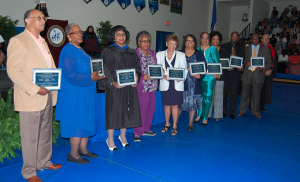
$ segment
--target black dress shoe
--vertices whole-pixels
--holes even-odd
[[[263,109],[259,109],[263,112],[267,112],[269,111],[264,108],[261,108]]]
[[[203,126],[206,126],[208,124],[206,123],[202,123]]]
[[[70,162],[74,162],[78,164],[84,164],[89,163],[89,160],[86,159],[81,157],[81,156],[77,159],[70,155],[70,152],[67,156],[67,161]]]
[[[230,119],[235,119],[237,118],[233,115],[229,115]]]
[[[189,125],[188,130],[189,131],[193,131],[193,127],[190,127]]]
[[[79,153],[80,156],[85,156],[89,158],[97,158],[98,156],[99,155],[89,152],[85,154],[84,154],[80,152]]]
[[[223,118],[226,118],[227,114],[223,114]]]

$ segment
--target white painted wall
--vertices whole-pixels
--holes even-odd
[[[269,7],[270,7],[269,3],[266,2],[261,0],[252,0],[253,2],[253,11],[251,17],[252,15],[252,31],[253,33],[256,25],[257,25],[258,21],[262,21],[265,18],[269,17]],[[251,2],[250,4],[252,4]],[[251,13],[251,10],[250,11]]]
[[[297,6],[298,11],[299,11],[300,5],[300,0],[281,0],[283,1],[274,2],[270,2],[269,15],[270,16],[273,10],[273,7],[276,7],[277,11],[278,9],[279,15],[279,17],[284,10],[286,6],[287,8],[290,5]]]
[[[221,2],[217,2],[217,31],[218,31],[222,34],[223,40],[222,42],[225,43],[229,41],[230,27],[231,7]]]
[[[230,33],[234,31],[241,33],[243,30],[250,22],[249,20],[250,6],[232,6],[231,9],[230,27]],[[248,14],[248,20],[247,22],[243,22],[242,20],[243,16],[244,13]]]
[[[79,24],[82,30],[85,30],[88,25],[93,25],[94,27],[99,27],[99,21],[111,21],[112,25],[116,25],[120,24],[125,26],[129,30],[131,37],[129,44],[130,47],[134,48],[136,47],[135,38],[138,32],[142,30],[147,30],[152,36],[152,40],[151,49],[155,50],[156,40],[156,31],[161,31],[176,32],[180,40],[180,48],[181,46],[183,36],[189,33],[193,34],[198,38],[201,32],[208,30],[208,14],[211,14],[211,10],[209,10],[209,4],[211,0],[183,0],[183,13],[182,15],[171,13],[169,6],[159,5],[159,10],[153,15],[149,12],[148,0],[146,0],[146,6],[139,14],[134,6],[132,0],[130,4],[124,11],[120,6],[116,0],[107,7],[99,0],[94,0],[87,4],[82,0],[46,0],[49,14],[52,19],[68,20],[71,23],[75,23]],[[19,19],[19,24],[17,25],[24,28],[23,16],[26,11],[35,7],[34,0],[1,0],[0,11],[0,15],[4,16],[9,15],[14,19]],[[170,26],[165,26],[165,21],[170,20]]]

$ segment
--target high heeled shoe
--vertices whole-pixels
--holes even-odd
[[[129,144],[127,143],[123,143],[121,139],[121,138],[120,134],[118,138],[119,140],[122,144],[123,147],[129,147]]]
[[[113,148],[109,147],[108,143],[108,139],[107,138],[106,142],[109,149],[109,150],[114,151],[118,150],[117,149],[116,147],[111,147]]]

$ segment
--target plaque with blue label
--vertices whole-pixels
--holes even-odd
[[[222,69],[230,69],[230,60],[227,58],[220,58],[220,62],[222,65]]]
[[[230,66],[233,67],[238,68],[242,68],[243,62],[243,58],[242,57],[232,56],[230,58]]]
[[[119,86],[125,86],[138,84],[136,82],[136,71],[133,67],[132,69],[126,69],[116,70],[117,78],[117,82]]]
[[[203,62],[198,62],[196,63],[189,63],[190,71],[191,75],[204,74],[206,74],[206,70],[205,63]]]
[[[59,68],[55,69],[41,69],[35,68],[37,69],[33,69],[32,77],[33,83],[39,86],[39,87],[43,87],[49,90],[60,90],[61,88],[61,81],[62,69]]]
[[[102,76],[104,75],[103,63],[103,59],[92,59],[90,63],[91,65],[91,73],[93,73],[99,71],[101,72],[97,75]]]
[[[250,58],[251,66],[251,67],[255,68],[259,67],[264,68],[265,66],[265,64],[264,57],[252,57]]]
[[[170,80],[179,80],[184,81],[185,79],[185,69],[183,68],[172,68],[170,66],[167,70],[168,72],[167,79]]]
[[[207,63],[207,75],[211,75],[216,74],[222,75],[222,63]]]
[[[162,79],[163,77],[163,72],[162,65],[151,65],[149,64],[147,68],[148,72],[149,77],[150,75],[150,79]]]

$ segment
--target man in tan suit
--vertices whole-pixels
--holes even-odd
[[[23,166],[21,172],[24,178],[30,182],[40,182],[41,180],[36,173],[37,170],[50,169],[58,169],[62,167],[61,165],[53,164],[50,160],[52,156],[52,119],[53,107],[56,103],[57,95],[57,91],[50,91],[44,87],[40,87],[33,83],[32,82],[32,74],[33,68],[56,68],[53,59],[46,42],[40,35],[40,32],[44,30],[46,18],[40,10],[29,10],[24,14],[25,28],[24,32],[12,38],[11,39],[8,46],[7,74],[14,83],[14,106],[16,111],[19,111],[20,119],[21,144],[22,146]]]

